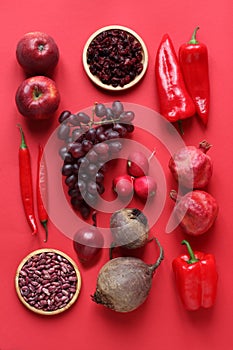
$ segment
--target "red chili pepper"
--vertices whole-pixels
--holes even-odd
[[[192,100],[187,91],[179,64],[177,56],[175,52],[174,47],[170,38],[167,33],[163,37],[157,52],[155,66],[156,77],[160,107],[161,114],[170,122],[174,122],[191,117],[195,114],[195,106]]]
[[[205,126],[208,122],[210,93],[209,79],[208,56],[208,51],[206,45],[202,43],[199,43],[196,39],[196,34],[199,27],[196,27],[192,36],[191,40],[187,43],[182,45],[179,50],[179,59],[182,71],[186,85],[188,91],[194,102],[196,107],[196,111]]]
[[[211,254],[205,254],[201,252],[193,252],[193,251],[189,243],[184,239],[181,244],[185,244],[188,250],[189,254],[182,255],[173,260],[172,264],[176,282],[179,293],[182,301],[184,305],[187,310],[196,310],[200,308],[200,307],[209,308],[214,304],[216,296],[217,284],[218,277],[216,269],[215,257]]]
[[[47,170],[45,160],[43,156],[43,148],[40,144],[39,147],[38,159],[37,170],[37,205],[38,215],[40,222],[44,228],[45,230],[45,237],[44,241],[47,242],[48,236],[48,230],[47,226],[48,222],[48,216],[44,203],[47,203]]]
[[[31,166],[30,153],[27,145],[25,139],[24,133],[21,126],[19,125],[21,136],[21,142],[19,150],[19,167],[20,187],[24,210],[29,224],[32,230],[33,230],[32,234],[36,234],[38,230],[34,212],[33,195],[32,179]]]

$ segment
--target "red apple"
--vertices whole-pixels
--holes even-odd
[[[16,54],[17,60],[24,70],[28,75],[50,75],[53,71],[57,64],[59,59],[59,50],[57,45],[53,38],[47,34],[39,31],[32,32],[26,33],[18,43],[16,49]]]
[[[19,111],[23,116],[36,120],[40,120],[47,119],[51,118],[55,112],[58,108],[60,101],[60,95],[55,83],[52,79],[44,76],[34,76],[36,77],[31,77],[23,81],[17,90],[15,98],[16,104]]]

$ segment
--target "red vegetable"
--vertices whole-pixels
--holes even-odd
[[[152,176],[146,175],[147,176],[142,176],[138,178],[135,179],[134,184],[134,188],[135,192],[139,198],[145,200],[152,197],[156,194],[157,186],[157,184],[155,180]]]
[[[160,107],[161,113],[169,122],[174,122],[191,117],[195,114],[195,106],[193,101],[187,92],[185,84],[176,54],[171,40],[167,33],[163,37],[157,52],[156,59],[155,67],[156,77]]]
[[[184,305],[187,310],[196,310],[201,307],[208,308],[212,307],[215,301],[216,296],[218,275],[217,275],[215,259],[212,254],[205,254],[202,252],[193,252],[193,251],[189,243],[184,239],[181,243],[186,245],[189,254],[182,255],[173,260],[172,265],[179,294]]]
[[[208,57],[208,53],[206,45],[202,43],[199,43],[196,39],[196,34],[199,27],[196,27],[192,36],[192,39],[187,43],[182,45],[179,50],[179,58],[180,64],[184,78],[187,89],[194,102],[196,107],[196,111],[204,124],[205,126],[208,122],[209,108],[210,88],[209,83]]]
[[[19,150],[19,168],[20,186],[21,194],[23,205],[27,220],[32,230],[32,234],[36,234],[38,230],[34,212],[33,195],[32,179],[31,166],[30,153],[27,145],[25,139],[24,133],[21,126],[19,125],[21,136],[21,142]]]
[[[48,220],[48,215],[43,202],[47,202],[47,171],[44,157],[43,156],[43,148],[40,144],[39,147],[38,159],[37,170],[37,205],[38,215],[40,222],[41,223],[45,230],[45,240],[43,241],[47,242],[48,236],[48,230],[47,226]]]

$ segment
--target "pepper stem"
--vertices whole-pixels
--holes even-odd
[[[181,243],[181,244],[186,245],[188,252],[190,256],[190,258],[187,262],[190,264],[191,264],[195,263],[199,261],[200,260],[196,258],[192,249],[188,241],[184,240]]]
[[[20,131],[21,137],[21,141],[20,148],[22,149],[26,149],[27,147],[26,141],[25,140],[25,136],[21,125],[19,124],[17,124],[18,127]]]
[[[197,30],[198,32],[199,28],[198,26],[195,28],[190,41],[189,40],[188,44],[198,44],[198,42],[196,38]]]
[[[47,242],[48,238],[48,227],[47,226],[48,220],[43,220],[45,221],[41,221],[41,225],[44,227],[45,233],[45,237],[44,242]]]

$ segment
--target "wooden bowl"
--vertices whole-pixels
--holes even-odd
[[[138,83],[143,77],[146,72],[148,65],[148,52],[145,44],[141,37],[134,31],[126,27],[118,25],[110,25],[112,26],[107,26],[102,28],[98,30],[90,36],[85,45],[83,51],[83,55],[82,57],[83,61],[83,65],[86,73],[93,83],[104,89],[112,91],[120,91],[128,89],[132,87]],[[87,51],[92,41],[100,34],[104,31],[113,30],[117,29],[125,31],[127,33],[132,35],[135,39],[137,41],[140,43],[142,50],[142,60],[141,62],[143,66],[143,68],[140,74],[135,77],[130,83],[124,85],[123,87],[119,86],[115,87],[109,84],[104,84],[97,76],[92,74],[89,69],[90,65],[87,62]]]
[[[39,249],[32,252],[23,259],[19,265],[16,272],[15,281],[15,286],[17,294],[20,300],[27,308],[35,313],[43,315],[55,315],[63,312],[70,308],[75,302],[77,299],[80,291],[81,285],[81,277],[80,272],[76,264],[69,256],[62,252],[58,250],[54,249],[49,249],[45,248],[43,249]],[[23,266],[27,263],[29,259],[38,255],[42,254],[43,253],[54,253],[59,256],[63,257],[67,262],[67,264],[71,265],[74,271],[75,271],[75,275],[77,279],[75,286],[76,291],[74,292],[72,297],[67,304],[62,307],[51,311],[47,310],[40,309],[31,305],[30,305],[28,301],[26,301],[21,292],[21,288],[19,284],[19,279],[22,272],[22,270]]]

